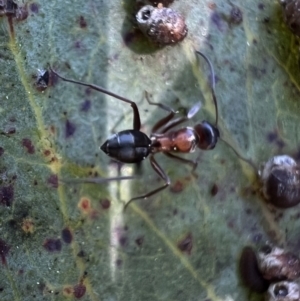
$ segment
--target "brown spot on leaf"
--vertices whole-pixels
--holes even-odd
[[[72,296],[74,291],[73,286],[65,286],[63,289],[63,295],[66,297],[70,297]]]
[[[218,186],[214,183],[211,189],[211,195],[214,196],[218,193]]]
[[[62,239],[65,243],[70,244],[72,241],[73,237],[72,233],[69,228],[65,228],[62,230],[61,237],[62,235]]]
[[[84,17],[82,16],[80,16],[79,19],[79,26],[82,28],[86,28],[87,27],[87,23]]]
[[[90,199],[86,198],[87,197],[82,197],[79,202],[78,204],[78,208],[84,213],[86,214],[90,212],[91,210],[91,203]]]
[[[8,185],[10,186],[5,186],[0,188],[0,204],[4,205],[5,206],[10,207],[12,204],[14,197],[14,189],[12,185]]]
[[[32,145],[32,141],[28,138],[24,138],[22,141],[23,148],[24,146],[29,154],[33,154],[35,153],[35,149],[33,143]]]
[[[183,252],[188,254],[189,256],[191,253],[191,252],[193,245],[192,234],[190,233],[188,233],[177,245],[178,248]]]
[[[0,239],[0,255],[3,266],[4,265],[6,264],[6,257],[9,251],[10,247],[4,240]]]
[[[144,241],[144,237],[142,236],[140,237],[138,237],[135,241],[136,244],[140,247],[141,247]]]
[[[208,4],[208,8],[212,10],[216,9],[216,3],[212,2],[209,2]]]
[[[103,209],[107,209],[110,208],[111,202],[107,199],[104,199],[100,200],[100,203]]]
[[[50,150],[45,150],[44,152],[44,156],[46,156],[46,157],[50,155],[51,154]]]
[[[58,176],[53,174],[53,175],[50,176],[47,181],[50,186],[54,188],[58,188]]]
[[[183,191],[184,189],[184,185],[181,181],[177,180],[174,184],[170,186],[170,191],[174,193],[178,193]]]
[[[0,156],[2,156],[4,152],[4,148],[0,147]]]
[[[31,218],[27,218],[23,219],[22,223],[22,227],[21,227],[24,232],[27,233],[28,233],[32,234],[34,231],[34,224]]]
[[[54,239],[50,238],[52,239],[48,239],[44,242],[43,246],[47,251],[52,252],[56,252],[61,251],[62,246],[61,241],[60,239]]]
[[[73,289],[74,289],[74,297],[78,299],[84,296],[86,291],[86,287],[85,285],[80,283],[80,284],[75,285]]]

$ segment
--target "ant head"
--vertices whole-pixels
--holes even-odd
[[[214,148],[220,136],[218,128],[215,126],[206,121],[202,121],[204,122],[194,125],[194,129],[198,135],[199,138],[198,147],[203,150],[210,150]]]

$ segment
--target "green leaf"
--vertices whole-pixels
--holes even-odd
[[[27,3],[28,17],[21,21],[4,16],[0,20],[0,128],[1,132],[0,240],[0,299],[4,301],[19,300],[65,300],[69,297],[84,300],[240,300],[263,300],[263,296],[252,294],[242,285],[238,271],[238,259],[245,244],[257,248],[268,242],[284,246],[297,254],[299,247],[299,206],[285,211],[272,209],[261,198],[252,167],[238,158],[222,140],[213,151],[198,151],[184,157],[194,159],[200,157],[195,179],[188,168],[159,153],[156,159],[173,181],[171,187],[148,199],[134,202],[123,213],[123,206],[130,198],[149,191],[163,184],[146,159],[139,172],[131,165],[121,166],[120,175],[138,174],[137,180],[99,184],[65,183],[66,180],[93,177],[110,177],[118,175],[119,168],[98,148],[112,132],[132,128],[132,110],[127,104],[84,87],[57,80],[43,92],[36,88],[34,75],[50,65],[63,76],[103,86],[138,103],[143,131],[150,135],[152,126],[167,113],[147,103],[144,97],[145,90],[151,94],[154,102],[161,102],[177,109],[190,109],[198,100],[203,103],[202,109],[188,124],[192,125],[201,120],[215,121],[214,108],[208,83],[210,72],[205,60],[195,56],[195,49],[204,52],[213,63],[217,79],[216,92],[219,107],[221,135],[244,157],[249,158],[258,166],[276,154],[296,155],[299,147],[299,65],[298,38],[292,35],[284,23],[280,6],[276,1],[213,1],[176,1],[170,6],[185,15],[189,31],[187,38],[176,46],[155,47],[133,25],[135,1],[41,1]],[[235,24],[230,16],[235,4],[242,12],[242,23]]]

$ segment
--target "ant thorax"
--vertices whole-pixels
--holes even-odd
[[[199,142],[199,136],[195,133],[194,129],[189,127],[185,127],[177,130],[172,131],[162,134],[152,134],[150,138],[152,142],[151,147],[151,153],[162,152],[172,152],[189,153],[194,152]]]

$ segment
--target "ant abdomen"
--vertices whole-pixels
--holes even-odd
[[[145,159],[150,153],[150,149],[151,141],[147,135],[140,131],[134,130],[125,130],[115,134],[108,138],[100,148],[100,149],[110,157],[120,162],[125,163],[138,163]]]
[[[289,208],[297,205],[300,201],[300,170],[298,165],[294,159],[286,155],[282,155],[273,157],[266,163],[262,172],[261,176],[263,183],[263,193],[266,199],[276,207],[285,208]]]

